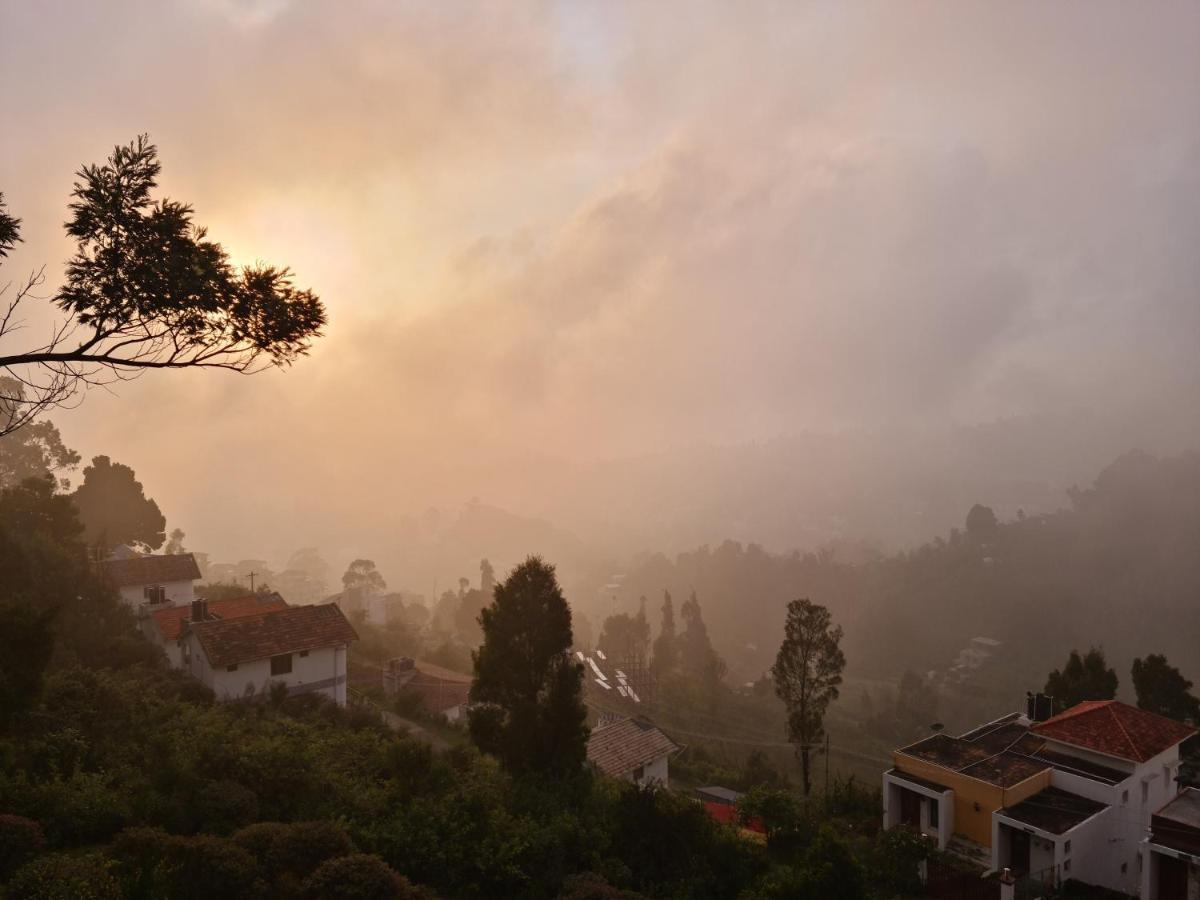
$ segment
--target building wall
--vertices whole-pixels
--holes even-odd
[[[998,809],[1015,804],[1049,786],[1051,778],[1049,769],[1038,773],[1013,787],[1004,789],[919,759],[897,752],[893,755],[895,767],[901,771],[942,785],[954,791],[953,826],[955,832],[984,847],[991,847],[993,839],[992,813]]]
[[[223,667],[213,671],[193,634],[183,639],[186,644],[187,670],[195,677],[211,688],[220,700],[233,700],[268,693],[273,683],[281,683],[287,686],[290,694],[317,692],[324,694],[342,706],[346,705],[346,650],[344,646],[316,649],[303,656],[297,653],[292,654],[292,672],[284,675],[272,676],[269,658],[239,664],[233,672]]]
[[[175,607],[189,603],[195,598],[194,591],[194,582],[191,580],[162,583],[168,604]],[[135,610],[146,601],[144,590],[147,585],[126,586],[119,589],[120,596],[123,602]]]
[[[669,775],[668,756],[663,756],[644,767],[644,773],[642,778],[636,782],[641,786],[657,784],[665,788],[669,787]]]

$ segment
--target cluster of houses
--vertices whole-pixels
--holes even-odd
[[[990,870],[1009,872],[1048,886],[1072,880],[1154,900],[1200,900],[1200,791],[1178,788],[1181,744],[1198,733],[1194,727],[1112,700],[1084,702],[1051,717],[1044,697],[1031,697],[1026,713],[1013,713],[958,736],[939,733],[893,752],[893,767],[883,775],[883,827],[908,825],[935,839],[939,847],[977,858]]]
[[[236,699],[265,694],[279,684],[291,695],[319,692],[343,706],[347,703],[347,654],[350,643],[357,640],[357,633],[335,603],[301,606],[290,605],[276,593],[255,593],[214,601],[196,597],[195,585],[202,576],[193,554],[161,555],[123,554],[100,564],[103,575],[137,616],[143,633],[164,652],[172,666],[186,672],[210,688],[219,699]]]

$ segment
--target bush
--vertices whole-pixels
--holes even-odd
[[[410,900],[427,900],[430,896],[427,892],[414,886],[377,856],[365,854],[354,854],[335,859],[331,859],[321,864],[305,883],[305,896],[314,900]]]
[[[78,856],[56,853],[39,857],[18,870],[7,886],[6,896],[23,900],[119,900],[121,893],[117,882],[112,873],[112,863],[99,854]]]
[[[226,835],[238,828],[255,821],[258,817],[258,797],[253,791],[232,780],[207,781],[194,796],[199,829],[216,834]]]
[[[92,843],[108,839],[130,820],[126,798],[113,788],[107,777],[96,773],[74,772],[67,778],[56,777],[41,781],[32,781],[23,775],[7,781],[0,775],[0,804],[40,822],[50,846],[61,847]]]
[[[5,881],[14,872],[32,858],[44,850],[45,840],[40,824],[33,820],[16,815],[0,814],[0,882]]]
[[[124,830],[115,838],[107,851],[114,864],[114,873],[126,898],[156,898],[168,895],[174,874],[173,870],[182,838],[171,835],[159,828],[133,827]]]
[[[207,900],[218,897],[228,900],[254,896],[262,891],[259,867],[255,859],[245,850],[228,839],[205,835],[179,840],[171,869],[171,888],[167,896],[181,900]]]
[[[558,896],[558,900],[640,900],[645,896],[635,892],[614,887],[604,876],[594,872],[583,872],[568,877],[564,880],[562,889]]]

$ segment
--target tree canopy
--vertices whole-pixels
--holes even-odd
[[[1190,693],[1193,682],[1184,677],[1176,667],[1170,665],[1164,655],[1150,654],[1144,659],[1138,658],[1133,661],[1131,674],[1139,708],[1178,720],[1189,720],[1200,725],[1200,699]]]
[[[1103,700],[1115,698],[1119,681],[1115,670],[1108,667],[1102,648],[1093,647],[1082,657],[1077,650],[1072,650],[1065,666],[1060,670],[1054,670],[1048,677],[1044,692],[1053,697],[1056,711],[1061,711],[1086,700]]]
[[[127,145],[117,146],[103,165],[86,165],[78,171],[66,232],[77,243],[62,286],[52,301],[66,315],[45,343],[0,357],[0,372],[20,385],[21,391],[4,391],[0,397],[11,413],[0,424],[0,435],[24,427],[43,409],[68,401],[83,387],[125,379],[151,368],[216,368],[249,373],[271,365],[287,366],[306,353],[326,322],[325,308],[313,292],[295,287],[290,269],[261,264],[238,268],[231,264],[224,249],[193,221],[193,208],[186,203],[152,197],[161,168],[156,147],[144,134]],[[0,315],[0,338],[9,337],[22,326],[18,308],[44,280],[40,271],[23,283]],[[20,238],[20,220],[5,212],[0,194],[0,261]]]
[[[571,612],[557,582],[553,566],[530,556],[494,588],[494,600],[479,614],[484,643],[473,653],[475,677],[469,697],[474,705],[469,720],[471,736],[479,748],[498,757],[508,769],[516,773],[532,772],[571,777],[583,769],[588,731],[582,696],[583,667],[569,655],[572,644]]]
[[[83,469],[83,481],[72,496],[78,510],[87,544],[107,549],[123,544],[140,544],[152,550],[162,547],[166,539],[166,520],[155,501],[145,496],[143,486],[136,478],[133,469],[102,455],[93,458],[91,465]]]

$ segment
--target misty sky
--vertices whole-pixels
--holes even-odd
[[[103,452],[130,464],[193,546],[226,558],[275,556],[312,542],[338,554],[386,553],[397,517],[478,498],[516,511],[566,520],[561,489],[608,460],[685,458],[698,447],[737,446],[802,434],[918,434],[1011,419],[1056,423],[1066,433],[1085,419],[1114,441],[1167,453],[1198,444],[1200,426],[1200,3],[1175,3],[469,3],[306,3],[283,0],[33,3],[0,0],[0,185],[27,239],[5,266],[4,281],[46,262],[53,280],[70,250],[61,231],[74,170],[145,130],[159,146],[167,194],[188,201],[236,260],[287,263],[330,307],[328,334],[294,370],[248,379],[222,373],[155,374],[54,416],[67,440],[86,456]],[[1030,477],[1049,477],[1030,446]]]

